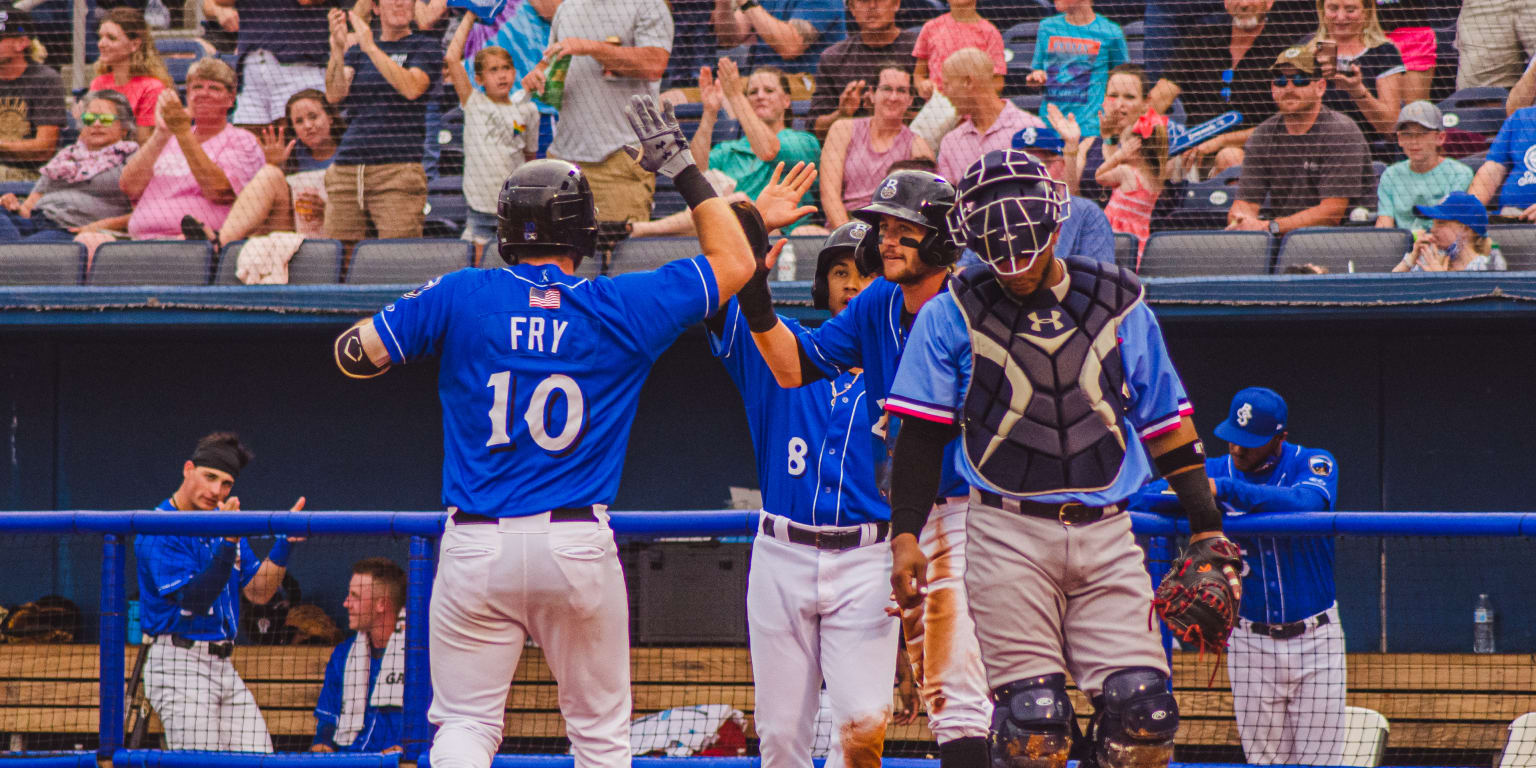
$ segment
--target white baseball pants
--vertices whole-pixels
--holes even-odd
[[[272,753],[273,747],[267,726],[252,695],[227,658],[219,658],[207,653],[206,643],[199,643],[190,648],[177,648],[166,637],[150,646],[144,669],[145,695],[164,725],[166,749],[175,750],[203,750]]]
[[[427,717],[439,727],[431,751],[431,764],[445,768],[488,768],[501,743],[509,688],[525,641],[530,637],[539,644],[558,686],[558,699],[578,768],[627,768],[630,764],[630,672],[627,592],[606,512],[598,514],[602,522],[550,522],[548,513],[478,524],[448,524],[443,536],[431,603],[430,654],[434,698]]]
[[[988,737],[992,710],[965,578],[967,567],[967,498],[961,497],[933,507],[919,538],[920,547],[929,560],[927,579],[929,592],[923,604],[902,614],[908,654],[934,738],[941,744],[967,737]],[[888,589],[890,573],[882,586]]]
[[[759,736],[763,768],[810,768],[821,680],[826,679],[833,733],[826,764],[830,768],[879,768],[886,728],[891,714],[898,622],[884,612],[889,598],[890,549],[884,541],[841,551],[826,551],[760,534],[754,539],[748,581],[747,608],[755,693],[755,726]]]
[[[1243,620],[1230,637],[1228,661],[1237,725],[1248,764],[1339,765],[1345,735],[1346,677],[1345,637],[1335,605],[1326,611],[1331,623],[1309,628],[1304,634],[1283,641],[1251,632],[1251,622]]]

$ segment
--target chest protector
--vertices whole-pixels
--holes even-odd
[[[963,445],[966,462],[996,488],[1020,495],[1099,491],[1112,485],[1126,452],[1126,436],[1121,420],[1131,402],[1117,342],[1118,324],[1143,297],[1142,285],[1130,272],[1089,259],[1066,258],[1069,291],[1061,302],[1048,288],[1022,300],[1005,290],[985,266],[969,268],[951,281],[951,295],[965,316],[973,351],[973,370],[963,408]]]

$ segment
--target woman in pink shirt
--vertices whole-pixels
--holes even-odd
[[[167,69],[157,52],[142,13],[130,7],[117,7],[107,12],[98,29],[99,58],[95,65],[97,76],[90,82],[90,91],[115,90],[124,94],[133,108],[138,127],[137,140],[143,144],[155,129],[156,104],[162,90],[173,85]]]
[[[173,90],[167,89],[159,95],[158,129],[125,164],[120,187],[136,204],[129,222],[129,234],[135,239],[174,239],[183,237],[183,217],[188,217],[214,230],[220,229],[237,195],[266,162],[259,141],[248,131],[229,125],[226,116],[235,103],[236,83],[233,69],[217,58],[204,58],[192,66],[187,77],[188,105],[184,109]]]
[[[933,158],[934,153],[925,140],[914,133],[904,122],[905,114],[913,102],[912,75],[903,68],[893,65],[882,68],[873,97],[872,117],[838,120],[830,128],[820,157],[820,197],[829,229],[840,226],[850,220],[848,212],[868,204],[876,188],[893,163],[915,157]]]

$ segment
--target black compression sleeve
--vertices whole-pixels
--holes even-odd
[[[1188,517],[1192,534],[1222,529],[1222,515],[1211,492],[1209,480],[1203,465],[1198,465],[1188,470],[1167,478],[1170,487],[1176,494]]]
[[[895,444],[891,470],[891,537],[905,533],[918,536],[940,489],[945,446],[959,434],[958,426],[911,418],[902,420]]]
[[[763,333],[772,329],[778,322],[778,317],[774,311],[772,295],[767,282],[767,268],[760,262],[754,275],[737,293],[736,298],[750,330],[754,333]]]
[[[226,541],[221,541],[208,568],[196,576],[179,590],[182,609],[196,616],[206,612],[229,581],[239,545]]]
[[[690,210],[696,208],[706,200],[718,196],[715,190],[695,164],[691,164],[674,178],[674,186],[683,197]]]

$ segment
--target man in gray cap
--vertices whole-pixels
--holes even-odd
[[[1415,212],[1415,206],[1436,204],[1451,192],[1467,189],[1473,178],[1473,170],[1457,160],[1442,156],[1444,137],[1441,112],[1428,101],[1416,101],[1403,106],[1395,126],[1397,141],[1407,158],[1390,166],[1380,178],[1377,191],[1378,203],[1375,226],[1387,228],[1398,227],[1411,230],[1427,230],[1431,222]]]

